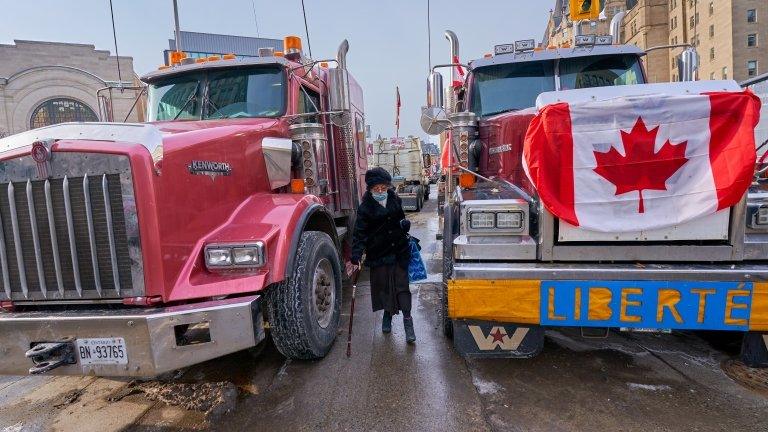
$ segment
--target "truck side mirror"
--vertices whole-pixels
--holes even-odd
[[[422,111],[420,123],[423,130],[430,135],[437,135],[441,133],[452,125],[451,121],[449,120],[443,107],[432,107],[428,106],[426,107],[422,107]]]
[[[444,108],[444,97],[443,76],[438,72],[434,71],[429,75],[428,85],[427,106],[422,107],[421,124],[422,128],[427,134],[434,135],[438,135],[451,125]]]

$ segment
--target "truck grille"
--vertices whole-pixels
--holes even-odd
[[[127,213],[126,203],[133,207],[134,198],[130,168],[98,174],[91,165],[86,173],[66,173],[60,178],[34,179],[0,182],[0,257],[2,261],[2,293],[11,300],[61,300],[118,298],[143,293],[143,282],[134,287],[134,276],[141,272],[140,259],[132,259],[132,250],[138,247],[138,231]],[[94,155],[89,162],[110,158],[103,155]],[[3,172],[7,178],[10,170]],[[134,244],[130,241],[135,235]]]

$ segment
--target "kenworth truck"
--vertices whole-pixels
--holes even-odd
[[[299,37],[286,37],[284,53],[265,50],[256,58],[236,59],[234,54],[191,60],[180,51],[172,56],[173,62],[141,78],[148,86],[149,124],[67,123],[29,131],[0,140],[0,251],[2,278],[0,293],[0,374],[47,374],[149,377],[255,346],[265,340],[267,328],[280,352],[294,359],[323,358],[336,338],[340,315],[342,270],[348,251],[348,233],[360,198],[366,163],[362,90],[346,68],[347,40],[340,45],[336,59],[316,61],[304,56]]]
[[[443,239],[443,286],[440,309],[442,329],[464,356],[528,358],[537,355],[543,347],[545,329],[552,327],[580,327],[583,335],[603,337],[610,330],[667,332],[681,330],[712,330],[743,333],[742,357],[749,366],[766,365],[765,335],[768,330],[768,183],[754,176],[755,162],[753,133],[758,103],[731,81],[647,84],[641,60],[645,53],[637,47],[614,44],[612,36],[579,36],[572,47],[536,46],[533,40],[495,46],[494,54],[465,64],[458,64],[458,38],[448,30],[452,62],[435,66],[429,80],[429,106],[423,108],[421,124],[429,135],[448,131],[451,169],[447,170]],[[699,184],[697,191],[667,197],[678,184]],[[449,96],[445,97],[441,67],[453,70]],[[638,147],[651,156],[636,163],[621,160],[638,156]],[[715,101],[734,100],[742,110],[714,105]],[[687,118],[700,110],[710,121]],[[717,155],[716,143],[734,152]],[[709,142],[712,148],[693,151],[702,142]],[[455,72],[459,65],[467,71],[464,80]],[[694,195],[702,200],[689,204]]]

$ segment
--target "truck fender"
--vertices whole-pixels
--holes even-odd
[[[324,232],[329,235],[334,242],[338,251],[342,249],[337,234],[334,218],[323,205],[315,203],[305,209],[301,215],[294,229],[284,269],[284,275],[287,280],[290,277],[293,269],[294,261],[298,251],[298,247],[301,236],[304,231],[319,231]]]

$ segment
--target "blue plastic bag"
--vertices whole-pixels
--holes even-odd
[[[409,240],[411,255],[408,270],[410,282],[415,282],[427,279],[427,274],[425,265],[420,254],[419,240],[412,236],[411,235]]]

